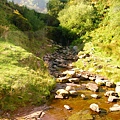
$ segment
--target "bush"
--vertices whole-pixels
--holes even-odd
[[[72,41],[78,37],[76,34],[77,33],[72,32],[69,30],[65,28],[61,27],[53,27],[49,26],[46,28],[47,30],[46,29],[47,33],[47,37],[55,41],[55,42],[64,46],[70,45]]]
[[[59,13],[59,15],[58,19],[60,20],[60,26],[61,26],[75,33],[80,36],[85,34],[87,30],[88,31],[92,30],[94,26],[93,25],[93,21],[91,15],[92,17],[93,13],[94,10],[92,6],[83,4],[84,3],[80,3],[82,4],[72,5],[69,7],[63,10]]]
[[[11,19],[12,23],[21,30],[23,31],[27,31],[32,29],[32,27],[28,20],[21,15],[18,11],[15,11]]]

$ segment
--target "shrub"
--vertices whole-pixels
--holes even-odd
[[[11,18],[12,23],[21,30],[23,31],[27,31],[32,29],[32,27],[28,20],[21,15],[18,11],[14,11],[14,13],[12,17]]]

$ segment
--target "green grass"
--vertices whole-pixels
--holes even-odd
[[[9,4],[5,4],[5,0],[1,1],[0,2],[0,54],[0,110],[5,111],[3,110],[9,111],[7,110],[13,111],[19,108],[19,107],[33,105],[40,105],[43,103],[47,102],[47,98],[51,98],[50,93],[53,88],[55,84],[55,81],[53,77],[49,75],[47,68],[46,68],[42,59],[45,54],[48,53],[52,52],[54,49],[49,39],[46,38],[44,28],[39,29],[41,30],[33,31],[22,31],[20,30],[12,23],[11,18],[13,15],[14,8],[14,4],[11,3],[11,7]],[[22,9],[22,6],[21,8],[18,9]]]
[[[119,77],[120,69],[120,58],[119,60],[120,54],[120,12],[119,5],[120,7],[120,2],[119,0],[115,1],[110,0],[109,3],[110,3],[106,13],[103,14],[103,20],[99,23],[98,28],[95,29],[90,32],[87,32],[86,34],[76,41],[77,45],[78,45],[81,47],[81,39],[83,40],[84,48],[83,47],[84,52],[88,53],[92,53],[92,58],[83,59],[76,62],[75,64],[76,66],[84,69],[85,70],[89,70],[94,73],[105,76],[106,77],[110,80],[114,82],[116,82],[120,81],[120,75]],[[98,5],[100,9],[101,4],[98,4]],[[83,52],[78,53],[81,54],[83,54]],[[75,44],[75,41],[74,42]]]
[[[18,107],[20,106],[24,106],[28,103],[33,104],[40,104],[44,101],[46,101],[46,96],[48,96],[50,95],[50,91],[53,87],[55,83],[54,79],[49,75],[45,67],[44,66],[43,62],[39,57],[33,56],[35,55],[31,53],[26,51],[26,50],[19,46],[16,46],[10,43],[5,41],[4,39],[0,39],[0,55],[1,53],[0,60],[0,108],[4,110],[14,110]]]

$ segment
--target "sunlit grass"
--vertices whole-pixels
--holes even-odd
[[[10,43],[4,39],[0,39],[0,108],[6,110],[14,110],[18,107],[20,106],[24,106],[29,103],[30,104],[40,104],[46,101],[46,97],[49,96],[50,96],[50,92],[53,87],[55,83],[54,79],[50,76],[47,70],[44,66],[44,64],[41,58],[37,57],[33,54],[29,52],[28,52],[20,46],[15,46],[14,44]]]
[[[120,70],[120,31],[120,11],[118,8],[119,4],[120,6],[120,1],[112,1],[110,0],[111,3],[114,3],[110,5],[107,13],[103,14],[103,19],[98,26],[99,27],[95,29],[90,32],[87,32],[86,35],[82,36],[80,39],[82,38],[83,40],[84,46],[83,50],[85,51],[78,53],[80,54],[87,53],[91,54],[91,57],[89,58],[85,58],[78,60],[75,64],[76,66],[83,69],[83,70],[90,71],[93,73],[104,76],[105,77],[114,82],[116,82],[120,81],[120,74],[119,76]],[[76,41],[77,45],[81,42],[78,41],[80,40]],[[101,5],[102,4],[99,4],[99,8]]]

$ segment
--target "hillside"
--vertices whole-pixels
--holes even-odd
[[[46,38],[44,29],[45,25],[46,24],[42,21],[37,19],[37,15],[36,17],[35,14],[36,12],[31,11],[26,8],[25,7],[26,12],[32,13],[32,17],[36,18],[37,24],[39,23],[43,24],[41,25],[34,26],[32,22],[30,20],[32,19],[25,18],[22,13],[21,14],[19,10],[22,10],[22,7],[15,6],[13,3],[7,3],[6,0],[1,0],[3,1],[0,1],[0,51],[0,108],[3,112],[3,110],[8,110],[12,111],[19,107],[33,105],[39,105],[44,102],[45,103],[49,97],[51,89],[52,89],[55,83],[53,79],[49,74],[47,69],[43,62],[42,58],[44,54],[48,53],[54,49],[54,46],[52,46],[51,41],[47,38]],[[20,9],[16,10],[16,7]]]
[[[114,1],[110,0],[108,1],[102,2],[101,7],[102,5],[104,6],[103,9],[99,12],[102,12],[102,20],[98,25],[98,27],[93,30],[89,32],[89,31],[79,39],[73,42],[76,44],[77,42],[77,45],[82,42],[79,41],[83,40],[84,47],[83,50],[87,53],[91,54],[93,57],[93,59],[89,60],[85,59],[87,60],[83,61],[86,63],[86,66],[82,65],[83,64],[79,61],[75,64],[80,67],[81,67],[85,70],[88,70],[97,74],[103,75],[113,82],[119,82],[120,80],[119,71],[120,73],[120,62],[119,58],[120,54],[120,17],[120,8],[119,10],[120,5],[120,1],[118,0]],[[96,9],[98,7],[100,7],[99,2],[95,5]],[[81,54],[82,54],[82,52],[78,53]],[[90,62],[85,62],[86,61],[88,61]]]

